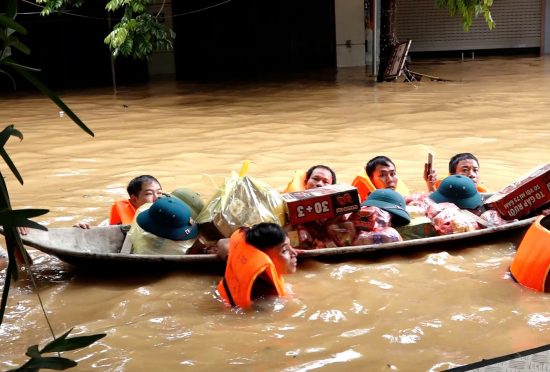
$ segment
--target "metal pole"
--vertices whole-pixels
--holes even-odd
[[[376,76],[378,75],[378,37],[379,39],[378,32],[379,17],[378,14],[378,0],[373,0],[372,3],[374,17],[373,22],[374,22],[373,27],[373,38],[372,55],[373,75]]]

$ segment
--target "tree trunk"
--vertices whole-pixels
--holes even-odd
[[[389,62],[393,48],[398,42],[395,32],[395,22],[396,0],[381,0],[381,9],[380,54],[380,61],[377,80],[380,82],[384,81],[383,77]]]

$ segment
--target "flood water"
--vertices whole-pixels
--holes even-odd
[[[5,147],[25,179],[21,187],[3,163],[0,168],[8,183],[14,208],[49,208],[50,213],[35,220],[50,227],[68,226],[83,219],[95,224],[106,218],[112,199],[125,197],[126,182],[138,174],[154,174],[167,192],[183,186],[199,191],[206,200],[215,192],[214,185],[248,159],[252,162],[248,173],[281,191],[295,171],[321,162],[335,168],[339,182],[351,182],[368,159],[384,153],[395,161],[400,178],[413,190],[425,190],[421,169],[429,151],[434,152],[437,173],[445,175],[449,157],[459,152],[474,152],[481,161],[481,180],[487,189],[496,191],[550,158],[550,58],[522,57],[469,60],[418,61],[413,70],[451,80],[372,84],[362,68],[293,79],[274,79],[260,83],[198,84],[167,82],[128,88],[120,87],[116,97],[110,88],[61,93],[63,98],[97,135],[89,138],[44,97],[25,94],[0,98],[0,124],[14,124],[26,136],[22,142],[13,137]],[[550,343],[550,295],[524,289],[510,279],[508,269],[515,252],[515,244],[507,240],[450,251],[445,245],[430,251],[338,262],[302,261],[296,274],[287,278],[294,294],[271,311],[241,313],[225,309],[213,296],[219,273],[157,272],[144,271],[114,275],[102,270],[87,274],[33,249],[35,278],[56,334],[74,327],[73,334],[107,333],[107,337],[85,349],[65,354],[79,361],[78,370],[140,371],[189,369],[204,370],[245,368],[256,371],[362,370],[377,371],[437,371]],[[13,286],[1,331],[0,365],[3,370],[24,363],[27,346],[48,341],[49,331],[28,277]]]

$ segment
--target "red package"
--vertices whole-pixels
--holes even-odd
[[[391,219],[391,215],[387,212],[377,207],[371,206],[362,206],[360,210],[354,213],[350,216],[349,220],[352,221],[357,231],[371,231],[384,228],[389,226]]]
[[[433,202],[435,203],[429,204],[426,214],[433,222],[433,219],[441,212],[445,210],[457,210],[458,212],[459,208],[453,203],[444,202],[442,203],[437,203]]]
[[[455,205],[455,208],[448,208],[441,211],[432,219],[432,222],[436,231],[442,235],[446,235],[456,233],[473,231],[478,229],[478,224],[473,218],[463,214]],[[441,203],[438,205],[447,204],[455,204],[449,203]]]

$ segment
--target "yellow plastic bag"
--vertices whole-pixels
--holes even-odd
[[[239,174],[233,172],[197,217],[196,222],[200,224],[212,223],[223,236],[228,237],[237,229],[244,226],[250,226],[262,222],[271,222],[284,226],[286,218],[283,199],[276,190],[257,180],[246,176],[250,162],[245,161]]]

